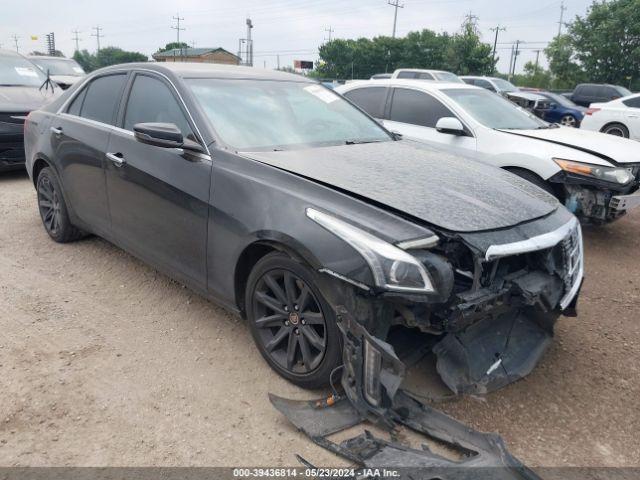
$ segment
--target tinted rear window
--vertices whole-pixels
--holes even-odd
[[[117,74],[97,78],[90,83],[81,110],[81,116],[89,119],[108,124],[114,124],[114,118],[117,107],[120,101],[122,89],[126,78],[126,74]]]
[[[415,79],[417,76],[418,75],[414,72],[400,72],[397,76],[397,78],[402,79]]]
[[[367,87],[363,88],[359,88],[345,93],[344,96],[360,107],[370,115],[376,118],[383,118],[387,90],[386,87]]]
[[[396,88],[394,92],[390,114],[390,120],[410,124],[434,128],[439,119],[445,117],[454,117],[455,115],[438,100],[426,93],[414,90],[400,88]]]

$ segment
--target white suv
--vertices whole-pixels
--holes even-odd
[[[391,79],[354,82],[336,89],[340,93],[374,117],[381,120],[388,129],[410,139],[428,143],[445,145],[459,153],[473,154],[475,158],[511,171],[555,195],[575,214],[594,223],[604,223],[618,218],[631,208],[640,205],[639,179],[640,173],[640,156],[636,142],[603,134],[549,124],[503,98],[484,89],[466,84],[413,80]]]

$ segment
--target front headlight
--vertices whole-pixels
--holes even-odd
[[[563,170],[567,172],[582,175],[609,182],[625,185],[629,183],[635,179],[634,175],[627,169],[623,168],[611,167],[588,164],[579,162],[555,158],[554,159],[555,163]]]
[[[435,288],[428,273],[423,264],[418,261],[415,257],[387,242],[344,221],[311,208],[307,208],[306,213],[308,217],[348,243],[359,252],[368,263],[377,286],[394,291],[424,293],[435,292]]]

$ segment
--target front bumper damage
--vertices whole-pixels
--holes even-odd
[[[510,454],[500,436],[476,431],[417,400],[400,388],[406,368],[396,355],[392,346],[373,336],[343,308],[338,309],[338,324],[343,334],[344,346],[342,384],[344,396],[315,401],[296,401],[270,395],[273,406],[317,444],[364,468],[377,469],[399,468],[398,474],[403,478],[453,479],[539,479],[537,475]],[[360,425],[367,420],[389,434],[387,439],[366,429],[362,434],[336,442],[331,437]],[[403,428],[420,435],[420,446],[413,446],[401,441]]]
[[[563,172],[560,172],[549,179],[550,182],[557,184],[562,191],[562,196],[566,208],[577,216],[589,223],[600,224],[612,222],[622,217],[629,211],[640,206],[640,184],[638,180],[627,186],[613,189],[610,184],[595,180],[585,180],[585,178]],[[634,165],[629,167],[637,179],[640,174],[640,166]]]
[[[436,370],[446,386],[456,394],[485,394],[515,381],[531,372],[551,342],[554,324],[560,314],[574,315],[583,277],[583,258],[581,229],[575,217],[563,213],[544,221],[555,230],[541,230],[534,226],[520,225],[517,232],[468,233],[444,238],[428,251],[413,251],[414,256],[423,262],[439,287],[438,294],[431,297],[400,297],[383,293],[358,293],[355,287],[330,290],[336,293],[328,300],[335,310],[343,342],[342,393],[336,392],[327,400],[297,402],[271,396],[273,405],[316,443],[364,467],[402,467],[408,478],[451,479],[484,478],[525,479],[538,477],[510,454],[499,436],[477,432],[422,403],[408,389],[407,366],[430,350],[436,356]],[[365,421],[383,430],[382,435],[367,430],[342,440],[334,439],[339,433],[345,435]],[[407,445],[405,429],[421,435],[418,446]],[[406,334],[399,344],[395,335],[399,330]]]

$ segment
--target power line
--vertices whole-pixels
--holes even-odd
[[[394,8],[394,18],[393,27],[392,38],[395,38],[396,34],[397,17],[398,9],[399,8],[404,8],[404,5],[400,5],[400,0],[394,0],[396,1],[388,0],[388,5],[393,6]]]
[[[105,36],[100,32],[102,31],[102,27],[98,25],[99,26],[92,27],[95,32],[90,35],[96,37],[97,45],[97,52],[101,51],[100,50],[100,38]]]
[[[563,19],[564,13],[567,9],[567,8],[564,3],[564,0],[562,0],[560,8],[560,17],[558,29],[558,36],[560,36],[562,32]]]
[[[323,31],[328,32],[328,42],[331,42],[332,38],[331,38],[334,31],[331,26]]]
[[[75,34],[74,35],[73,40],[75,41],[75,45],[76,45],[75,51],[79,51],[79,41],[81,41],[80,37],[79,39],[79,35],[81,32],[76,29],[71,32]]]

